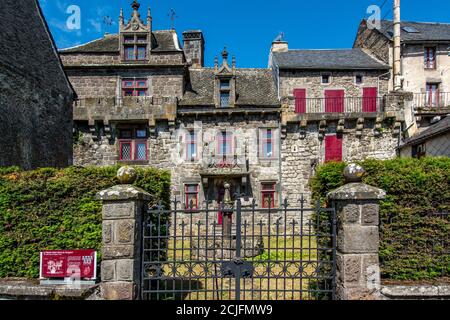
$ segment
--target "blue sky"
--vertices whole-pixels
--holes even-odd
[[[154,30],[170,29],[171,21],[168,13],[172,7],[176,12],[175,26],[181,41],[181,32],[191,29],[203,29],[206,41],[205,63],[209,66],[213,65],[214,55],[219,55],[224,46],[236,57],[238,67],[267,67],[268,54],[272,40],[282,31],[291,49],[303,49],[348,48],[352,46],[360,20],[369,16],[366,12],[368,7],[373,4],[381,6],[384,2],[381,16],[392,20],[392,0],[279,0],[275,1],[253,0],[230,0],[222,1],[200,0],[138,0],[141,4],[141,16],[145,19],[147,7],[151,5]],[[123,6],[125,18],[129,18],[132,10],[130,6],[132,0],[39,0],[45,16],[58,47],[63,48],[70,47],[102,37],[105,32],[114,33],[118,32],[118,14]],[[402,19],[406,21],[449,22],[450,0],[402,0]],[[66,25],[69,14],[65,12],[70,5],[78,5],[81,11],[81,28],[77,30],[69,30]],[[112,25],[104,24],[104,17],[111,17]]]

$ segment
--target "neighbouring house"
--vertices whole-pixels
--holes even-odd
[[[65,167],[72,163],[73,146],[72,141],[72,108],[74,92],[63,69],[57,50],[37,0],[3,0],[1,5],[0,18],[0,166],[19,166],[26,170],[38,167]]]
[[[326,161],[353,161],[367,158],[388,159],[395,157],[395,150],[399,142],[399,134],[404,121],[402,110],[394,110],[392,101],[399,98],[388,93],[388,86],[390,75],[390,66],[359,49],[321,50],[299,50],[289,49],[287,41],[277,41],[273,43],[269,61],[274,74],[278,94],[281,101],[281,124],[283,132],[283,142],[282,157],[287,160],[282,163],[285,190],[297,190],[294,194],[309,193],[308,182],[314,173],[315,166]]]
[[[441,120],[425,129],[421,132],[404,141],[402,145],[398,147],[400,157],[413,157],[418,158],[426,156],[445,156],[450,157],[450,116],[448,115]]]
[[[224,198],[224,182],[230,183],[232,196],[242,196],[244,206],[250,205],[254,199],[260,207],[279,207],[283,198],[288,197],[291,205],[298,205],[303,193],[306,201],[310,202],[308,180],[319,163],[334,160],[357,160],[369,157],[384,159],[395,157],[403,120],[401,95],[388,94],[389,65],[368,55],[359,49],[324,51],[288,51],[286,42],[278,41],[273,44],[270,67],[263,69],[237,67],[238,60],[224,49],[221,60],[215,59],[214,67],[204,67],[205,40],[201,30],[183,31],[183,46],[174,30],[155,30],[150,8],[144,22],[141,18],[139,2],[133,1],[131,15],[127,22],[121,9],[118,32],[76,47],[60,50],[60,55],[67,73],[78,95],[78,99],[74,104],[74,131],[76,139],[73,162],[77,165],[99,165],[128,164],[157,167],[170,170],[172,179],[172,197],[178,199],[184,207],[201,208],[209,201],[209,208],[217,208]]]
[[[414,93],[413,105],[412,105],[418,126],[424,127],[430,125],[432,119],[436,116],[441,116],[450,112],[450,58],[449,54],[450,38],[450,24],[442,23],[404,22],[401,25],[401,63],[402,85],[403,90]],[[382,20],[380,29],[372,28],[366,20],[362,20],[354,44],[354,48],[360,48],[393,67],[393,21]],[[389,82],[389,90],[393,90],[393,81]]]

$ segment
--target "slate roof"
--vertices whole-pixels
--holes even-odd
[[[242,106],[278,106],[279,102],[277,96],[275,84],[271,70],[267,69],[236,69],[236,93],[237,97],[236,104]],[[215,73],[213,68],[204,68],[190,70],[190,84],[187,89],[184,96],[180,102],[180,106],[214,106],[214,89]]]
[[[103,37],[104,38],[99,39],[74,47],[60,50],[61,53],[104,53],[119,52],[119,34],[110,34]],[[163,30],[161,31],[153,31],[153,46],[152,51],[182,51],[178,48],[180,48],[179,43],[175,43],[178,41],[173,32],[169,30]]]
[[[358,48],[354,49],[321,50],[290,50],[286,52],[277,52],[273,53],[273,62],[281,68],[284,69],[315,69],[338,70],[352,70],[369,69],[374,70],[389,69],[389,66],[377,60]]]
[[[402,42],[429,41],[450,41],[450,24],[446,23],[437,23],[415,22],[401,21],[401,36]],[[382,20],[380,32],[384,35],[391,40],[393,39],[393,21],[387,20]],[[403,29],[406,28],[413,28],[417,30],[417,33],[413,32],[408,32]]]
[[[419,143],[437,135],[444,134],[442,133],[450,132],[450,116],[446,116],[445,118],[421,132],[405,140],[403,144],[399,147],[401,148]]]

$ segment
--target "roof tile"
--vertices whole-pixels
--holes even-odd
[[[284,69],[318,69],[335,70],[333,69],[344,70],[373,69],[378,70],[385,69],[389,69],[389,66],[377,60],[358,48],[356,49],[324,50],[290,50],[287,52],[277,52],[273,54],[275,64]]]

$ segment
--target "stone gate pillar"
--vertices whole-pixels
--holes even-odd
[[[134,169],[130,167],[123,167],[119,169],[117,176],[121,184],[100,192],[97,194],[97,198],[103,201],[102,220],[102,252],[101,275],[101,293],[104,300],[135,300],[140,298],[141,274],[141,249],[143,214],[146,202],[150,200],[151,195],[141,189],[131,185],[136,179],[136,173]]]
[[[379,202],[386,197],[385,191],[362,183],[362,177],[365,171],[362,167],[352,164],[344,169],[345,185],[327,195],[336,209],[337,219],[337,265],[336,298],[342,300],[368,300],[379,299],[380,285],[379,250]]]

